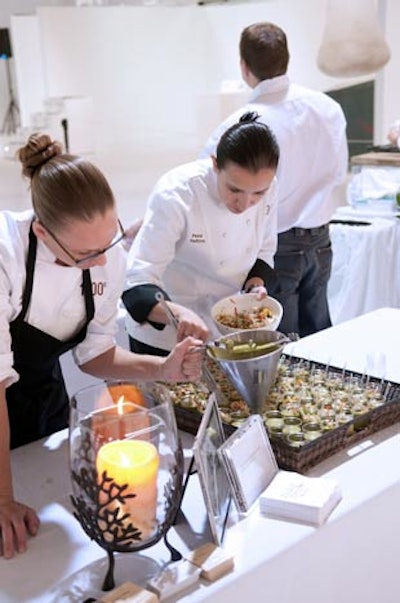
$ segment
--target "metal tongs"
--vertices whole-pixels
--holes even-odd
[[[161,304],[170,321],[172,327],[173,326],[177,331],[179,324],[179,322],[177,318],[168,305],[162,292],[158,291],[155,295],[155,299]]]
[[[213,375],[204,362],[203,361],[202,372],[203,374],[202,379],[209,390],[215,393],[219,402],[226,402],[226,398],[220,389]],[[171,326],[173,326],[177,332],[178,329],[179,321],[168,305],[162,292],[160,291],[155,294],[156,300],[161,304],[165,312],[169,318]],[[207,343],[202,345],[195,348],[195,351],[207,348],[210,344]]]

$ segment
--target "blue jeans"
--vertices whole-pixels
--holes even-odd
[[[293,228],[278,235],[278,247],[274,258],[275,268],[270,270],[267,282],[268,293],[280,301],[283,307],[283,317],[278,329],[282,333],[296,332],[302,337],[329,327],[331,323],[327,298],[327,287],[331,272],[332,252],[329,231],[329,224],[321,227],[309,229]]]

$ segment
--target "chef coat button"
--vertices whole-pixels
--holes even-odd
[[[220,261],[219,265],[220,263],[220,266],[222,266],[226,263],[224,261]]]
[[[223,232],[222,235],[223,238],[226,238],[227,236],[227,232]]]
[[[246,249],[246,253],[250,253],[251,251],[251,247],[247,247]]]
[[[252,220],[248,219],[246,221],[247,226],[249,226],[251,223],[251,221]]]

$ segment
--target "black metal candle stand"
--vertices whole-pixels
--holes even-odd
[[[74,511],[74,517],[78,520],[86,534],[108,553],[108,569],[102,587],[102,591],[109,591],[115,587],[114,573],[115,561],[114,552],[128,553],[137,552],[153,546],[163,538],[166,545],[171,554],[171,561],[177,561],[183,557],[167,540],[167,532],[173,524],[179,510],[182,497],[183,469],[183,456],[181,447],[176,448],[174,467],[171,471],[171,478],[165,486],[163,494],[164,514],[163,521],[157,523],[153,534],[148,539],[144,539],[140,530],[132,523],[130,514],[122,511],[127,500],[137,497],[131,487],[128,493],[128,484],[119,485],[104,471],[100,476],[95,467],[95,454],[92,439],[88,431],[82,438],[79,454],[74,460],[71,475],[74,491],[79,493],[70,496]]]

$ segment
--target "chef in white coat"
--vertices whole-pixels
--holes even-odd
[[[224,134],[213,157],[179,166],[161,177],[150,197],[142,226],[129,252],[127,277],[123,301],[128,311],[127,329],[130,339],[131,350],[141,353],[167,353],[176,342],[189,335],[205,340],[212,336],[219,336],[210,315],[211,306],[219,299],[242,290],[266,294],[266,266],[272,267],[277,241],[277,184],[275,176],[279,158],[279,149],[273,134],[267,126],[257,121],[257,113],[245,115]],[[160,290],[178,321],[178,332],[169,323],[169,319],[155,296]]]
[[[118,305],[125,278],[126,254],[121,245],[125,233],[118,219],[113,194],[104,176],[94,165],[82,158],[61,154],[61,147],[45,135],[33,135],[19,152],[24,174],[30,178],[33,209],[22,213],[7,211],[0,213],[0,552],[7,559],[27,548],[27,534],[33,535],[38,531],[39,520],[34,510],[14,499],[11,474],[9,449],[48,435],[68,426],[69,402],[58,357],[72,349],[77,363],[83,371],[101,378],[177,381],[199,378],[201,368],[201,354],[192,351],[201,341],[190,338],[178,345],[167,358],[136,355],[117,346],[115,340]]]

